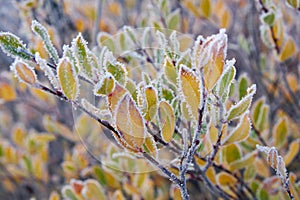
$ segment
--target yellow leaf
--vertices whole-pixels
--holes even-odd
[[[158,114],[159,112],[159,119],[161,130],[161,135],[163,140],[167,142],[169,142],[172,140],[175,128],[175,116],[174,111],[172,107],[169,103],[165,101],[161,101],[159,105]]]
[[[223,172],[219,172],[221,173],[217,174],[217,178],[220,185],[223,186],[234,186],[236,184],[237,180],[237,179],[230,174]]]
[[[56,191],[52,191],[50,195],[49,200],[60,200],[60,196],[59,195]]]
[[[156,144],[152,136],[147,136],[144,143],[144,148],[146,148],[146,152],[148,152],[154,156],[155,157],[157,157],[157,149]]]
[[[196,17],[200,17],[201,16],[199,12],[197,7],[193,4],[191,0],[187,0],[189,1],[184,1],[185,6],[187,9],[188,10]]]
[[[174,84],[175,86],[177,82],[177,73],[176,69],[174,65],[169,57],[165,56],[164,63],[164,73],[166,77],[169,82]]]
[[[116,200],[126,200],[124,196],[121,191],[122,190],[116,190],[113,195],[113,198],[111,199]]]
[[[139,195],[139,190],[137,188],[130,184],[126,182],[127,183],[124,183],[122,187],[123,187],[123,188],[126,192],[128,194],[131,196],[135,195]]]
[[[269,166],[267,166],[265,161],[264,161],[260,158],[256,158],[254,162],[253,161],[256,171],[256,173],[261,176],[266,178],[269,177],[270,177],[270,173]]]
[[[180,74],[180,78],[181,88],[183,95],[184,99],[187,103],[188,109],[189,107],[190,112],[195,120],[198,120],[198,110],[202,108],[201,102],[202,104],[203,98],[201,92],[201,84],[200,80],[193,72],[183,65],[181,65]]]
[[[299,200],[300,198],[299,183],[300,182],[296,183],[297,178],[296,174],[295,174],[292,172],[290,172],[289,175],[290,185],[289,183],[291,191],[291,192],[295,199],[295,200]]]
[[[24,141],[26,137],[26,134],[25,129],[24,131],[21,127],[18,127],[14,128],[12,135],[12,139],[14,142],[16,144],[21,147],[24,146]]]
[[[63,94],[70,100],[76,100],[77,96],[78,98],[79,90],[79,84],[77,74],[75,68],[71,63],[68,58],[64,58],[59,61],[57,69],[57,73]]]
[[[102,187],[101,186],[97,181],[92,179],[89,179],[84,182],[84,186],[82,190],[81,191],[82,196],[86,198],[86,199],[93,200],[103,200],[107,199],[104,192]]]
[[[226,10],[222,11],[221,15],[219,21],[220,19],[220,27],[223,28],[229,28],[230,23],[231,19],[231,14],[229,9],[224,9]]]
[[[284,163],[288,166],[297,155],[298,155],[300,147],[299,140],[300,139],[297,139],[295,140],[291,143],[289,145],[289,149],[287,153],[284,157]]]
[[[144,121],[141,114],[136,106],[135,102],[133,100],[130,96],[129,94],[125,94],[125,95],[121,100],[117,108],[116,113],[116,125],[119,132],[123,137],[126,142],[132,147],[137,148],[141,147],[144,142],[145,138],[145,132]]]
[[[116,15],[114,16],[120,15],[121,10],[120,5],[116,2],[112,2],[108,4],[108,10],[111,14]]]
[[[231,132],[229,134],[224,140],[223,143],[223,145],[227,145],[235,142],[239,142],[245,140],[249,135],[251,128],[251,123],[247,112],[242,118],[236,128]]]
[[[16,93],[13,87],[7,83],[3,82],[5,83],[0,83],[0,99],[4,99],[3,100],[8,102],[11,101],[15,100],[16,96]]]
[[[172,183],[170,190],[170,197],[171,195],[172,199],[177,200],[182,200],[182,198],[181,193],[179,188],[173,184]]]
[[[298,81],[296,75],[292,73],[288,73],[286,76],[287,81],[290,88],[291,88],[292,92],[296,93],[299,87]]]
[[[205,175],[207,176],[207,178],[212,182],[210,183],[216,184],[217,182],[216,177],[216,173],[213,167],[209,167]]]
[[[20,60],[17,61],[12,64],[11,69],[13,71],[15,75],[19,80],[21,82],[23,82],[30,85],[34,85],[37,81],[37,77],[35,72],[33,68],[31,67],[26,63]]]
[[[147,86],[144,91],[145,93],[146,105],[147,103],[144,117],[147,121],[152,121],[154,118],[157,112],[158,106],[158,102],[157,91],[151,86]]]
[[[280,61],[284,61],[291,57],[292,56],[293,56],[296,51],[296,47],[295,43],[292,38],[289,38],[287,42],[284,44],[283,48],[280,53],[279,58]]]
[[[203,15],[205,16],[203,17],[209,18],[211,14],[211,0],[202,0],[200,3],[200,7]]]
[[[283,118],[277,122],[273,130],[273,133],[272,133],[274,141],[274,145],[279,149],[286,141],[286,137],[288,136],[288,128],[287,119],[285,118]]]

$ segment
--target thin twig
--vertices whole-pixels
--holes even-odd
[[[96,19],[94,23],[92,35],[92,41],[91,45],[94,46],[96,46],[97,36],[98,31],[99,33],[99,23],[101,22],[102,8],[102,0],[97,0],[97,6],[96,15]]]

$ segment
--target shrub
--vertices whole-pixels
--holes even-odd
[[[220,1],[213,2],[204,0],[198,6],[189,0],[174,4],[168,1],[152,2],[149,14],[141,14],[138,24],[145,28],[136,29],[131,26],[124,26],[113,34],[102,32],[96,34],[101,23],[99,12],[102,6],[107,6],[105,19],[109,16],[121,17],[120,7],[124,6],[123,15],[128,8],[136,12],[138,4],[124,5],[117,2],[99,3],[98,14],[94,20],[97,26],[92,29],[75,20],[76,28],[88,31],[87,37],[97,46],[90,46],[81,32],[72,39],[56,35],[35,19],[30,26],[34,34],[28,48],[20,38],[9,32],[0,32],[0,45],[3,51],[15,59],[9,68],[20,84],[7,74],[1,86],[0,95],[4,102],[13,102],[20,96],[24,103],[42,111],[55,107],[62,110],[65,105],[52,99],[52,95],[72,106],[73,110],[65,113],[57,119],[51,114],[42,116],[43,121],[32,127],[48,132],[40,133],[33,130],[26,134],[26,129],[14,126],[12,141],[2,141],[1,146],[1,167],[9,173],[2,185],[9,192],[16,190],[22,179],[30,180],[32,173],[34,182],[29,187],[37,198],[36,191],[61,189],[62,197],[68,199],[114,199],[137,198],[149,199],[160,198],[197,198],[199,188],[207,187],[211,193],[208,198],[219,197],[226,199],[250,199],[283,198],[298,199],[299,194],[296,174],[287,172],[286,166],[291,166],[299,151],[298,128],[299,113],[297,76],[287,69],[287,65],[292,65],[297,50],[295,40],[285,31],[286,27],[294,27],[294,19],[286,11],[286,6],[276,1],[258,1],[257,6],[260,16],[260,36],[265,46],[254,44],[254,35],[247,39],[244,32],[239,33],[237,41],[241,52],[235,51],[242,60],[248,60],[251,75],[244,73],[237,78],[236,59],[226,59],[230,42],[224,28],[209,36],[182,34],[170,29],[186,32],[192,26],[188,20],[207,21],[220,28],[224,27],[230,29],[233,11],[227,11],[231,4]],[[55,163],[61,163],[63,173],[59,172],[60,168],[51,170],[47,152],[51,153],[51,146],[66,148]],[[23,5],[24,16],[31,18],[30,9],[39,10],[41,5],[37,3]],[[258,98],[249,110],[257,88],[266,93],[266,97]],[[253,2],[237,5],[242,9],[254,8]],[[286,1],[296,12],[299,7],[297,1]],[[54,191],[50,193],[50,199],[59,199],[60,195]],[[59,36],[63,45],[62,49],[56,48]],[[283,26],[283,19],[290,17],[291,22]],[[131,25],[132,16],[122,16]],[[63,11],[58,9],[68,20],[72,19]],[[31,102],[32,95],[39,99]],[[38,187],[39,181],[47,185]],[[77,137],[72,136],[72,132],[77,132]],[[253,34],[259,32],[250,28]],[[74,119],[74,129],[70,128]],[[266,62],[273,65],[267,67]],[[257,82],[258,86],[249,81]]]

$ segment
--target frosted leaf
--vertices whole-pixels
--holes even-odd
[[[194,48],[194,64],[196,69],[202,71],[204,76],[205,86],[209,91],[213,88],[220,77],[223,71],[225,58],[226,58],[227,48],[227,34],[225,33],[225,29],[221,29],[218,34],[210,36],[204,40],[203,37],[199,37],[196,42]]]
[[[33,68],[31,67],[26,63],[22,61],[17,59],[11,66],[10,68],[14,73],[15,77],[17,77],[21,83],[22,82],[23,82],[30,85],[34,85],[37,81],[37,77],[35,72]]]
[[[271,147],[265,146],[256,145],[256,148],[267,155],[267,160],[270,166],[276,171],[276,175],[279,176],[282,181],[282,182],[284,185],[288,185],[288,175],[283,158],[278,153],[278,152],[275,147]]]
[[[38,52],[36,52],[35,57],[35,59],[37,63],[44,72],[45,76],[46,75],[49,80],[51,84],[54,88],[59,90],[60,88],[60,86],[56,75],[54,74],[53,69],[52,69],[47,65],[47,61],[41,58]]]
[[[125,94],[118,104],[116,112],[115,120],[118,131],[122,136],[128,145],[134,148],[138,148],[142,146],[144,142],[145,138],[145,129],[144,120],[141,113],[140,112],[135,103],[129,94]]]
[[[156,34],[158,38],[159,47],[162,48],[166,48],[168,46],[168,42],[166,38],[165,37],[165,36],[162,32],[158,31],[156,31]]]
[[[107,95],[111,93],[114,89],[115,85],[115,81],[113,76],[109,73],[107,73],[94,87],[94,95],[98,96]]]
[[[112,118],[111,114],[109,110],[105,110],[105,109],[103,110],[98,108],[94,105],[92,104],[87,100],[83,98],[82,100],[81,98],[81,104],[85,109],[91,113],[92,113],[97,116],[103,120],[105,120],[109,122],[110,123],[112,123]]]
[[[234,66],[235,62],[235,59],[233,59],[229,61],[226,61],[225,69],[222,74],[216,86],[216,89],[218,97],[222,98],[222,99],[224,102],[227,98],[229,92],[230,86],[232,82],[234,79],[236,72],[236,70]]]
[[[43,41],[45,48],[49,54],[50,56],[56,64],[58,63],[59,59],[59,57],[57,51],[53,45],[50,39],[49,33],[48,33],[47,29],[38,22],[39,21],[33,20],[32,23],[31,27],[33,31],[34,32],[39,36],[40,36]]]
[[[69,58],[70,61],[75,68],[76,72],[77,74],[79,70],[80,69],[78,69],[76,60],[72,52],[71,46],[70,48],[68,45],[64,45],[63,48],[63,57],[65,57]]]
[[[232,120],[240,116],[246,112],[249,108],[253,97],[256,92],[256,85],[254,84],[248,88],[247,91],[248,94],[242,98],[239,102],[234,105],[232,105],[227,113],[226,117],[228,121]]]
[[[181,65],[179,74],[180,76],[178,82],[179,82],[180,90],[183,99],[187,104],[190,114],[192,114],[193,118],[197,120],[198,118],[198,110],[202,108],[203,106],[203,94],[204,89],[200,78],[193,73],[190,69],[183,65]]]
[[[169,142],[172,140],[175,128],[175,116],[174,111],[172,107],[169,103],[165,101],[161,101],[159,104],[158,111],[159,120],[159,124],[161,131],[161,136],[164,141]]]
[[[3,52],[10,56],[14,58],[19,58],[17,57],[27,60],[31,60],[32,58],[29,53],[26,47],[23,43],[18,37],[11,33],[7,32],[0,32],[0,45]]]
[[[178,40],[177,37],[176,31],[173,31],[170,36],[171,45],[173,45],[173,49],[175,52],[179,52],[180,45]]]
[[[72,42],[72,49],[73,55],[76,60],[77,67],[79,68],[79,72],[84,76],[89,79],[93,79],[93,67],[92,64],[90,55],[89,57],[90,52],[89,54],[90,51],[87,46],[87,42],[82,36],[80,32]]]
[[[133,29],[131,28],[133,27],[125,26],[124,25],[124,30],[126,34],[128,37],[129,38],[131,39],[134,44],[135,44],[139,43],[137,42],[137,38]]]
[[[57,74],[61,87],[63,94],[70,100],[76,100],[79,94],[79,82],[78,77],[76,71],[74,67],[70,62],[69,58],[65,57],[59,61],[57,69]]]

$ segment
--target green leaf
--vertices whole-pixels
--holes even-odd
[[[14,73],[15,77],[17,77],[20,82],[23,82],[29,85],[34,85],[37,81],[37,77],[35,72],[33,68],[31,67],[26,63],[20,60],[16,60],[11,66],[10,68]]]
[[[60,83],[63,94],[70,100],[76,100],[79,94],[79,83],[77,74],[75,69],[73,65],[71,64],[69,59],[67,58],[62,58],[59,62],[58,64],[57,71],[58,78]]]
[[[0,32],[0,45],[3,52],[12,57],[15,58],[19,57],[20,58],[27,60],[32,60],[32,58],[29,53],[26,47],[20,39],[16,36],[8,32]]]
[[[275,21],[275,13],[272,11],[265,13],[261,15],[261,20],[269,26],[273,26]]]
[[[217,95],[224,101],[226,100],[230,89],[231,84],[235,76],[236,72],[236,70],[234,66],[235,60],[231,60],[233,61],[229,61],[226,63],[227,67],[224,71],[218,82],[216,86],[217,91]]]
[[[237,118],[246,112],[249,108],[253,97],[256,91],[256,85],[253,85],[247,89],[247,92],[248,94],[242,98],[239,102],[234,105],[232,105],[227,113],[226,117],[228,121],[230,121],[236,118]]]
[[[257,156],[257,152],[255,151],[251,153],[250,153],[247,155],[242,157],[242,159],[237,160],[231,163],[229,167],[231,171],[233,171],[241,169],[254,163],[255,159]]]
[[[102,168],[101,168],[98,166],[93,166],[93,174],[102,185],[106,186],[107,184],[107,180],[105,174],[105,173]]]
[[[73,189],[70,185],[66,185],[68,186],[64,186],[62,189],[62,193],[64,197],[64,198],[72,200],[79,200],[76,195],[74,190]]]
[[[235,144],[231,144],[223,148],[223,154],[225,159],[228,164],[229,164],[235,161],[240,159],[242,156],[242,154],[240,148]]]
[[[97,40],[100,47],[102,47],[106,46],[110,51],[115,52],[116,49],[115,44],[111,35],[105,32],[100,32],[97,37]]]
[[[161,136],[164,141],[169,142],[172,140],[175,128],[175,116],[174,111],[171,105],[165,101],[161,101],[159,104],[159,110],[158,108],[160,126],[161,128]]]
[[[168,29],[177,29],[179,27],[180,19],[180,11],[181,10],[177,9],[175,10],[170,14],[168,15],[167,20],[167,25]]]
[[[249,86],[249,81],[246,75],[244,73],[239,79],[239,99],[241,100],[247,93],[247,89]]]
[[[122,85],[126,85],[127,77],[127,71],[125,67],[122,63],[118,62],[113,62],[115,63],[108,62],[106,67],[107,71],[107,72],[111,73],[114,77],[116,81],[117,81]]]
[[[76,62],[80,71],[81,72],[89,78],[93,78],[93,72],[91,62],[91,58],[89,55],[89,50],[87,46],[87,43],[82,36],[80,32],[77,37],[73,40],[72,45],[74,56],[76,60]]]
[[[59,57],[57,51],[53,45],[50,39],[50,37],[48,32],[46,28],[39,23],[38,21],[34,20],[33,19],[31,27],[34,32],[39,36],[40,36],[43,41],[45,48],[49,54],[50,56],[54,61],[57,64],[59,60]]]
[[[102,78],[102,80],[97,83],[94,88],[94,94],[97,96],[107,95],[111,93],[114,89],[115,85],[115,81],[113,76],[112,75],[108,73],[107,75]]]

